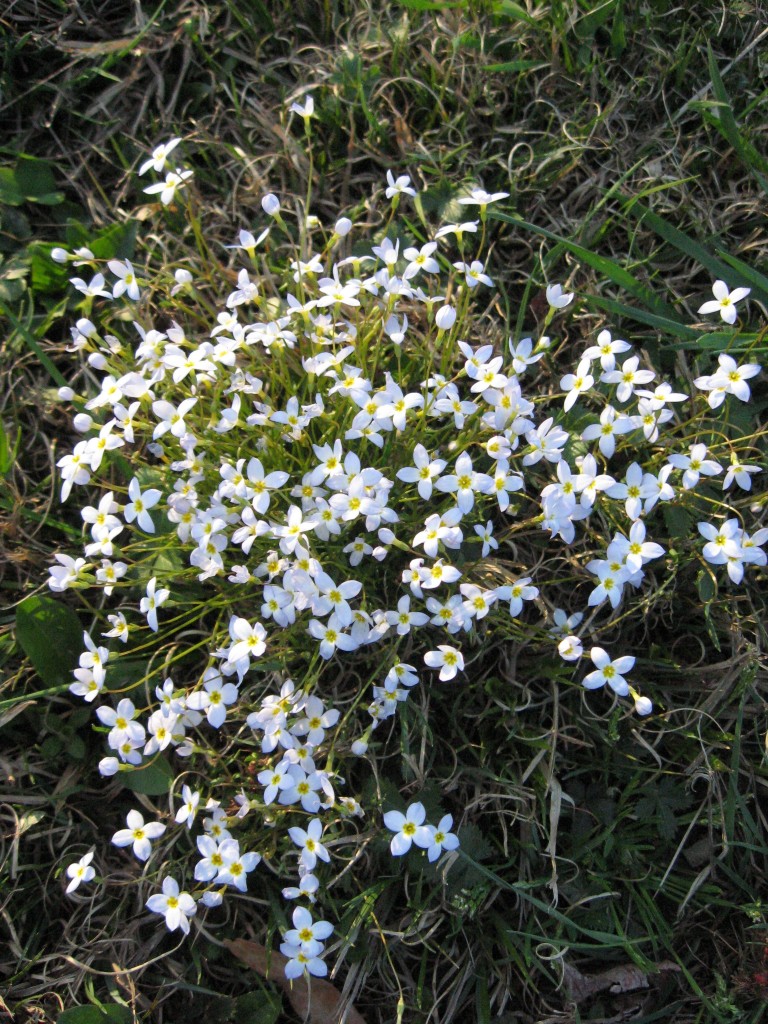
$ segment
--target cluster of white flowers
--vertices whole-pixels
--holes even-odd
[[[430,862],[437,860],[443,851],[452,851],[460,846],[458,836],[450,831],[453,825],[452,815],[444,815],[436,826],[425,822],[426,810],[419,801],[408,806],[405,814],[395,810],[384,813],[384,823],[387,828],[395,833],[390,844],[390,849],[393,856],[401,856],[408,852],[413,844],[426,851]]]
[[[533,573],[502,558],[509,525],[521,520],[570,546],[601,516],[619,525],[603,557],[583,560],[584,580],[594,577],[581,609],[620,606],[627,589],[643,586],[646,564],[666,554],[646,529],[657,503],[675,501],[723,469],[702,442],[676,453],[676,405],[693,401],[642,365],[629,344],[603,329],[560,383],[564,396],[542,394],[537,386],[540,362],[552,350],[549,336],[509,341],[508,355],[463,341],[470,295],[493,284],[481,259],[467,259],[463,248],[480,221],[444,226],[416,243],[388,235],[364,253],[334,258],[354,225],[344,217],[327,233],[306,231],[319,245],[291,262],[278,303],[266,295],[254,266],[242,266],[205,339],[176,322],[164,330],[134,322],[136,339],[118,339],[84,317],[73,328],[72,350],[84,353],[99,385],[74,421],[84,438],[59,461],[63,501],[110,463],[112,451],[132,461],[134,473],[123,495],[115,484],[80,514],[89,535],[81,558],[60,554],[50,572],[50,589],[97,587],[108,601],[109,637],[125,645],[119,653],[97,645],[88,634],[72,691],[90,702],[104,695],[108,668],[137,640],[165,642],[176,629],[179,581],[210,587],[217,615],[205,669],[191,688],[164,677],[151,705],[139,709],[129,697],[95,708],[111,752],[100,764],[103,775],[136,770],[165,750],[194,759],[199,731],[245,722],[263,755],[258,794],[239,792],[234,814],[209,798],[191,894],[169,876],[146,906],[186,933],[198,902],[215,906],[228,886],[243,892],[262,855],[243,851],[231,832],[248,814],[318,815],[285,831],[299,852],[299,885],[284,889],[285,898],[315,900],[321,885],[314,868],[330,859],[323,826],[364,811],[353,797],[337,795],[344,781],[332,767],[332,749],[365,755],[373,732],[419,685],[422,664],[444,682],[471,677],[458,637],[494,627],[513,637],[527,616],[566,662],[582,661],[581,612],[549,614]],[[367,723],[348,722],[315,691],[323,666],[332,659],[359,658],[366,648],[378,649]],[[765,564],[765,529],[748,536],[735,518],[722,525],[701,524],[705,557],[740,582],[746,565]],[[433,827],[417,803],[384,816],[396,857],[415,843],[433,859],[458,845],[449,814]],[[288,977],[326,973],[320,954],[333,927],[299,906],[284,940]],[[253,696],[260,658],[291,645],[311,652],[305,681]],[[623,679],[635,657],[612,657],[595,645],[583,686],[632,696],[641,715],[653,707]],[[730,395],[745,401],[758,366],[721,356],[716,373],[696,380],[714,410]],[[88,283],[72,280],[89,300],[138,300],[139,288],[131,263],[108,262],[117,281],[109,291],[100,272]],[[132,810],[113,841],[145,861],[167,827]],[[190,174],[179,168],[146,190],[168,204]],[[175,824],[191,829],[202,795],[184,786]],[[388,172],[385,193],[394,207],[415,192],[409,177]],[[747,487],[754,471],[723,443],[732,463],[724,484]],[[269,226],[257,236],[244,228],[233,251],[251,258],[269,236]],[[170,544],[183,553],[189,569],[163,570],[153,553]],[[162,173],[178,138],[158,147],[140,170]],[[475,189],[459,202],[479,206],[483,225],[489,204],[506,196]],[[552,284],[545,328],[574,296]],[[598,420],[575,435],[567,417],[581,403]],[[279,199],[270,193],[262,203],[265,214],[284,227]],[[55,257],[98,267],[84,251]],[[571,455],[574,443],[598,442],[593,453]],[[312,97],[291,109],[309,123]],[[633,460],[645,444],[650,466]],[[415,665],[401,661],[401,650],[413,652]],[[88,880],[85,861],[72,879]]]

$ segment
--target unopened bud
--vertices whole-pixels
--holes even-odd
[[[449,305],[444,305],[436,312],[435,321],[439,330],[450,330],[453,326],[456,320],[456,312],[454,308]]]
[[[261,203],[263,209],[266,214],[273,217],[277,216],[280,210],[280,203],[278,198],[272,193],[268,193],[262,198]]]
[[[93,419],[88,413],[77,413],[73,420],[73,425],[76,431],[80,433],[86,433],[93,427]]]

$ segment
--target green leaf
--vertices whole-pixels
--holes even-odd
[[[717,589],[715,580],[709,572],[702,570],[697,580],[697,589],[701,600],[706,606],[710,603],[716,595]]]
[[[13,168],[4,167],[0,169],[0,203],[12,206],[21,206],[24,202],[24,196],[19,187]]]
[[[485,66],[485,71],[492,72],[520,72],[549,67],[549,63],[536,60],[526,59],[514,60],[491,64]]]
[[[14,173],[20,190],[26,202],[34,202],[46,205],[57,205],[63,202],[65,197],[56,187],[56,182],[51,165],[46,161],[31,157],[19,156]]]
[[[56,1024],[133,1024],[134,1016],[129,1007],[118,1004],[103,1004],[99,1006],[91,1004],[82,1006],[72,1007],[63,1011],[57,1018]]]
[[[491,1011],[487,978],[482,974],[477,977],[475,996],[475,1019],[478,1024],[490,1024],[491,1018]]]
[[[114,224],[90,238],[90,242],[82,243],[87,244],[97,259],[129,259],[133,257],[138,226],[138,222],[133,220],[120,224]]]
[[[615,0],[606,0],[596,5],[576,21],[574,25],[574,33],[579,40],[591,41],[598,29],[605,25],[615,15],[615,7],[621,9],[621,5]]]
[[[0,205],[0,252],[7,253],[13,253],[19,251],[32,233],[28,217],[21,209],[7,205]]]
[[[109,662],[109,669],[106,680],[106,687],[109,691],[128,693],[146,680],[150,671],[150,660],[137,657],[127,657],[122,653]]]
[[[677,506],[664,502],[662,505],[662,512],[666,527],[670,538],[679,539],[688,537],[691,531],[694,517],[689,510],[681,506]]]
[[[158,757],[147,765],[133,770],[120,772],[118,777],[125,787],[133,792],[153,796],[165,795],[169,791],[174,778],[174,773],[168,761],[162,757]]]
[[[65,201],[64,194],[56,189],[56,183],[51,166],[46,161],[20,155],[14,168],[0,168],[0,202],[12,206],[19,206],[26,202],[32,202],[44,205],[57,205]]]
[[[235,1003],[236,1010],[233,1020],[240,1024],[274,1024],[280,1018],[282,1011],[282,1002],[279,996],[265,990],[260,992],[255,991],[244,994],[236,998]]]
[[[523,7],[511,0],[499,0],[494,4],[493,11],[497,17],[506,17],[515,20],[522,21],[532,26],[536,26],[537,23]]]
[[[22,602],[16,610],[15,631],[17,640],[43,682],[51,686],[66,683],[77,666],[83,647],[83,629],[75,612],[64,602],[45,595],[33,595]]]
[[[133,257],[138,226],[136,221],[113,224],[96,233],[78,220],[70,220],[67,224],[65,235],[65,247],[73,250],[84,246],[89,248],[97,259],[129,259]]]
[[[28,247],[31,264],[31,282],[33,290],[38,293],[59,293],[67,287],[71,269],[68,265],[59,264],[53,261],[50,254],[54,246],[50,244],[35,242]]]

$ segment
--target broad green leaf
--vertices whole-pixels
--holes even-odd
[[[15,624],[16,638],[43,682],[50,686],[66,683],[77,666],[83,647],[83,629],[75,612],[64,602],[45,595],[34,595],[24,600],[17,608]]]
[[[259,992],[255,991],[243,994],[235,999],[235,1015],[233,1019],[239,1024],[274,1024],[282,1015],[282,1002],[278,995],[270,993],[265,990]]]
[[[0,301],[7,303],[14,303],[27,289],[26,279],[29,275],[29,260],[26,252],[22,251],[7,258],[0,257]]]
[[[7,304],[16,302],[22,296],[26,290],[26,284],[23,278],[13,277],[6,277],[0,271],[0,301]]]
[[[23,204],[25,200],[17,182],[13,168],[4,167],[0,169],[0,203],[12,206],[19,206]]]
[[[697,588],[700,598],[705,605],[709,605],[717,593],[716,583],[712,575],[708,572],[702,570],[697,580]]]
[[[109,662],[106,680],[106,688],[115,692],[128,693],[137,686],[144,682],[150,670],[150,661],[139,657],[126,657],[121,653]]]
[[[135,221],[113,224],[97,232],[76,220],[70,220],[67,225],[65,236],[66,247],[72,250],[85,246],[89,248],[97,259],[132,258],[134,252],[138,223]]]
[[[138,222],[132,220],[125,223],[112,225],[91,238],[90,242],[85,243],[98,259],[131,259],[134,253]]]
[[[28,251],[31,258],[31,282],[33,290],[37,293],[58,293],[66,288],[72,270],[70,266],[57,263],[53,261],[50,254],[54,246],[50,244],[36,242],[29,246]]]
[[[152,796],[164,795],[169,791],[174,778],[174,773],[167,760],[162,757],[157,757],[145,766],[133,770],[120,772],[118,776],[120,782],[128,789],[134,792]]]
[[[29,220],[24,211],[17,207],[0,204],[0,252],[8,254],[20,251],[24,244],[30,237],[32,232]]]
[[[13,206],[19,206],[26,202],[32,202],[44,205],[58,205],[65,200],[64,194],[56,189],[56,182],[50,165],[45,161],[30,157],[20,156],[14,168],[5,167],[0,169],[0,202]]]
[[[39,203],[45,205],[58,205],[64,201],[64,194],[57,190],[55,177],[51,165],[46,161],[31,157],[19,156],[14,173],[20,191],[24,197],[25,201]]]
[[[690,511],[681,506],[677,506],[664,502],[662,505],[662,512],[666,527],[670,538],[679,539],[687,538],[690,535],[694,518]]]

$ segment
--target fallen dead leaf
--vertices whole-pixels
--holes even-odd
[[[341,994],[331,982],[321,978],[314,978],[308,983],[305,977],[289,981],[283,971],[288,958],[276,951],[268,952],[262,944],[250,939],[226,940],[224,944],[236,957],[263,977],[278,984],[283,990],[295,1012],[308,1024],[367,1024],[360,1013],[349,1003],[344,1010],[344,1001]]]
[[[563,983],[569,998],[577,1004],[599,993],[606,991],[616,995],[650,988],[649,974],[633,964],[616,967],[591,975],[585,975],[569,964],[563,963]],[[680,970],[679,965],[665,961],[654,965],[657,973],[676,971]]]

